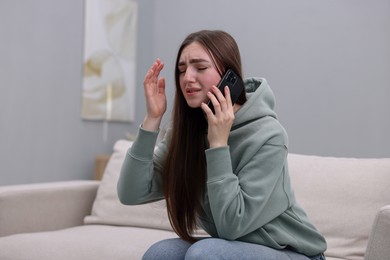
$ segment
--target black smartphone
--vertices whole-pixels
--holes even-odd
[[[244,83],[242,79],[231,69],[228,69],[224,75],[221,79],[217,86],[220,91],[224,94],[224,89],[227,85],[229,87],[232,103],[233,105],[237,100],[244,88]],[[213,106],[211,101],[209,101],[209,106],[212,110],[214,112]]]

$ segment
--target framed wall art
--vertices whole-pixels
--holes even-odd
[[[82,107],[82,119],[111,121],[130,122],[134,119],[134,113],[136,74],[136,53],[137,31],[137,2],[133,0],[85,0],[85,32],[83,66]]]

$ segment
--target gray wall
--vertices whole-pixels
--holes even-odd
[[[363,0],[246,0],[242,1],[208,0],[187,1],[179,0],[156,1],[155,20],[155,55],[160,57],[172,68],[178,44],[189,32],[205,28],[222,29],[231,33],[236,39],[240,47],[244,66],[244,75],[266,77],[275,94],[277,101],[277,112],[289,135],[291,152],[335,156],[372,157],[381,157],[390,156],[390,50],[390,0],[367,1]],[[173,83],[173,78],[168,71],[168,75]]]
[[[76,0],[0,0],[0,7],[0,117],[0,185],[26,183],[30,183],[93,178],[95,156],[104,153],[111,153],[114,142],[136,132],[144,113],[143,96],[142,92],[137,92],[137,106],[139,110],[134,123],[109,123],[107,140],[103,135],[103,122],[81,120],[82,63],[84,24],[84,1]],[[137,85],[142,88],[143,75],[153,58],[153,25],[154,1],[139,1],[139,45]]]
[[[241,48],[245,75],[266,77],[277,97],[277,112],[290,136],[290,152],[310,154],[361,157],[390,157],[390,104],[387,100],[390,96],[390,0],[367,1],[363,0],[247,0],[243,1],[209,0],[190,1],[186,0],[139,0],[139,26],[136,107],[136,118],[134,123],[108,123],[108,140],[103,139],[103,126],[101,122],[84,121],[80,118],[83,33],[83,1],[77,0],[62,1],[58,0],[1,0],[0,5],[0,80],[0,185],[92,178],[94,157],[98,154],[111,152],[113,143],[128,133],[134,134],[145,113],[142,88],[143,75],[157,56],[167,64],[163,74],[166,78],[170,105],[173,97],[173,65],[178,45],[189,32],[205,28],[226,30],[234,36]],[[165,121],[169,119],[168,111]]]

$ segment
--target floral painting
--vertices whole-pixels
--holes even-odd
[[[83,70],[82,111],[82,118],[93,120],[120,121],[131,122],[134,118],[135,74],[136,63],[137,9],[137,3],[133,0],[85,0],[85,32]]]

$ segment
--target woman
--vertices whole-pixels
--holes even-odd
[[[242,77],[240,53],[235,41],[227,32],[202,30],[189,35],[183,42],[178,52],[175,69],[176,91],[172,123],[163,140],[155,147],[161,121],[166,110],[165,81],[159,75],[164,66],[158,58],[145,76],[144,84],[147,112],[136,138],[125,159],[118,184],[118,194],[122,203],[131,205],[165,199],[171,225],[180,238],[164,240],[152,245],[144,255],[145,259],[325,259],[322,254],[326,248],[325,240],[310,222],[301,207],[296,203],[289,179],[287,161],[287,136],[274,111],[274,96],[265,79],[253,78],[245,80],[246,89],[241,94],[236,103],[232,104],[228,86],[223,93],[216,87],[226,69],[231,69]],[[200,225],[212,238],[196,239],[192,233]],[[213,112],[208,105],[209,100],[214,108]]]

